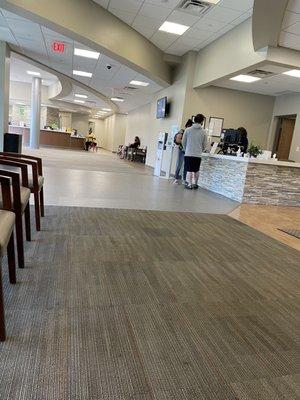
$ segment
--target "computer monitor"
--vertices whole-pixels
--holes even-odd
[[[229,145],[227,146],[234,145],[238,145],[240,141],[240,133],[238,130],[232,129],[226,129],[222,130],[222,135],[224,138],[223,140],[225,145]]]

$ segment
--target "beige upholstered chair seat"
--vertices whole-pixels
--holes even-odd
[[[15,214],[11,212],[7,211],[0,210],[0,259],[2,258],[6,251],[7,246],[14,228],[15,220]]]
[[[42,176],[38,176],[38,180],[39,188],[43,187],[44,183],[44,177]],[[30,189],[33,189],[33,178],[34,177],[30,176],[28,178],[28,185]]]
[[[22,207],[22,211],[23,213],[29,201],[30,196],[31,194],[30,189],[24,187],[20,187],[20,194]],[[2,195],[0,192],[0,208],[4,207],[3,206],[2,199]],[[12,200],[13,198],[13,191],[12,193]]]

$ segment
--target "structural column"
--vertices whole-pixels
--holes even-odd
[[[9,112],[9,98],[10,64],[10,50],[6,42],[0,42],[0,151],[3,151],[4,134],[8,132]]]
[[[41,104],[41,78],[37,77],[33,77],[32,83],[31,102],[31,117],[30,140],[30,148],[35,148],[35,149],[39,148],[40,132],[40,126]]]

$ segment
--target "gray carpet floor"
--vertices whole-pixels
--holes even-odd
[[[3,264],[8,340],[0,346],[0,400],[227,400],[291,400],[300,398],[299,273],[300,253],[226,216],[146,211],[48,207],[42,230],[26,248],[27,268],[18,272],[18,284],[13,287],[8,284],[6,268]]]

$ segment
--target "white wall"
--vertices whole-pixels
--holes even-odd
[[[106,118],[103,123],[103,133],[100,140],[101,146],[105,149],[114,152],[118,151],[118,146],[125,143],[126,128],[127,120],[127,115],[121,114],[115,114]]]
[[[300,162],[300,94],[295,94],[279,96],[276,99],[273,114],[273,122],[270,130],[269,143],[269,149],[272,149],[273,145],[275,129],[275,123],[274,119],[276,116],[291,115],[297,115],[293,139],[291,146],[290,156],[289,157],[291,161]]]

